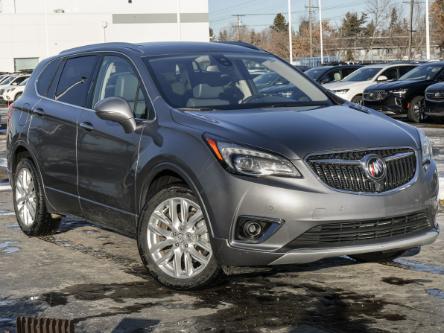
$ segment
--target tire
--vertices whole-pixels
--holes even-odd
[[[362,105],[363,103],[363,99],[362,95],[358,95],[354,96],[351,100],[351,102],[357,104]]]
[[[413,122],[418,123],[419,123],[423,120],[424,114],[424,97],[422,96],[416,96],[411,100],[409,109],[408,110],[408,119]]]
[[[19,162],[15,170],[13,177],[13,204],[19,226],[24,233],[29,236],[40,236],[52,234],[57,230],[60,223],[60,218],[52,218],[50,213],[47,210],[42,181],[34,164],[29,158],[23,157]]]
[[[141,217],[138,235],[138,246],[140,255],[145,266],[152,276],[163,285],[178,290],[189,290],[203,288],[215,282],[223,275],[221,267],[217,263],[211,244],[208,223],[204,217],[199,201],[190,189],[182,184],[170,184],[162,188],[149,199]],[[176,212],[171,219],[170,207],[174,207]],[[184,225],[182,221],[188,221],[188,225]],[[182,207],[187,207],[182,213]]]
[[[18,100],[22,95],[22,93],[17,93],[14,98],[14,102]]]
[[[392,261],[397,258],[401,256],[402,254],[406,252],[406,250],[400,250],[400,251],[378,252],[369,253],[354,255],[348,256],[359,262],[376,262],[374,263],[381,262],[387,262]]]

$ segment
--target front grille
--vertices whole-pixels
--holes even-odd
[[[396,149],[386,149],[344,152],[318,155],[312,155],[306,161],[316,174],[326,185],[339,190],[354,192],[377,193],[388,191],[399,187],[409,182],[413,179],[416,172],[416,155],[413,149],[407,148],[400,148]],[[385,161],[386,167],[386,174],[384,178],[378,181],[370,178],[365,171],[362,161],[367,155],[377,155]]]
[[[388,94],[386,91],[382,90],[376,90],[378,91],[364,92],[363,97],[363,99],[369,101],[380,101],[385,99],[388,95]]]
[[[316,248],[366,244],[376,241],[382,241],[395,239],[403,236],[417,234],[433,228],[433,221],[424,212],[420,212],[404,216],[371,220],[363,220],[334,222],[316,226],[310,229],[285,246],[292,249],[312,247]]]

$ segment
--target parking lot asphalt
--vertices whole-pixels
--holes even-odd
[[[144,271],[138,255],[135,240],[119,235],[72,217],[64,218],[59,231],[53,236],[30,239],[19,230],[12,207],[11,191],[5,188],[0,193],[0,331],[15,332],[15,318],[20,315],[74,320],[77,332],[272,332],[318,333],[325,332],[444,332],[444,235],[440,235],[436,243],[426,247],[417,256],[400,258],[390,264],[360,264],[346,257],[334,258],[307,265],[294,265],[270,269],[227,269],[230,277],[217,286],[205,290],[192,292],[176,292],[160,286]],[[425,131],[431,136],[435,146],[435,154],[440,166],[440,171],[444,173],[444,125],[425,125]],[[438,214],[439,224],[444,227],[444,210]],[[4,148],[4,134],[0,139],[0,150]]]

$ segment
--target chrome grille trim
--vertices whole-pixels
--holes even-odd
[[[418,163],[415,150],[409,147],[404,147],[400,148],[382,148],[351,151],[344,151],[328,153],[314,154],[309,155],[305,160],[308,166],[322,183],[335,190],[344,192],[370,194],[381,194],[407,187],[416,180],[417,164]],[[387,170],[386,177],[380,182],[368,178],[364,170],[365,165],[363,161],[367,155],[376,155],[380,157],[385,161]]]

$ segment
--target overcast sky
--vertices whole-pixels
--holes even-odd
[[[281,12],[287,15],[287,0],[209,0],[209,14],[210,26],[214,29],[216,34],[222,28],[229,26],[237,21],[232,15],[238,14],[256,14],[254,15],[248,15],[242,18],[242,23],[256,30],[261,30],[271,24],[276,13]],[[323,15],[323,19],[328,19],[334,22],[339,22],[343,16],[348,11],[361,11],[366,9],[366,1],[358,0],[322,0]],[[308,13],[306,7],[308,4],[308,0],[292,0],[292,7],[293,29],[296,29],[298,23],[302,17]],[[312,0],[314,6],[317,6],[319,0]],[[316,10],[315,15],[319,15]]]

